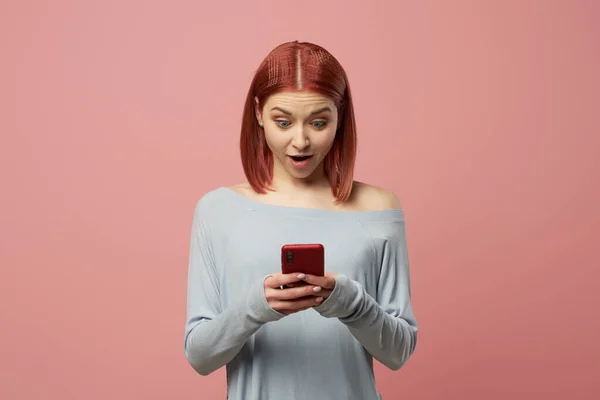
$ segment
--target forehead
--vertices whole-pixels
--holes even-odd
[[[269,111],[271,107],[277,106],[294,111],[301,111],[305,110],[310,112],[313,109],[329,106],[333,110],[335,109],[334,102],[328,97],[315,92],[305,91],[284,91],[272,95],[266,101],[265,106]]]

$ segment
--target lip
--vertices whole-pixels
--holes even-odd
[[[313,155],[292,155],[295,157],[299,157],[306,156],[310,157],[306,159],[301,161],[296,161],[291,157],[293,156],[288,156],[289,159],[292,166],[295,168],[301,169],[306,167],[311,161],[313,157]]]

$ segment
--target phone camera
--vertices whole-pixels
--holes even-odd
[[[293,260],[293,253],[291,251],[287,251],[286,255],[286,259],[288,264],[292,264]]]

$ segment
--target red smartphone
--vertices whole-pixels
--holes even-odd
[[[325,261],[324,246],[321,244],[287,244],[282,246],[281,251],[281,257],[282,273],[286,274],[291,273],[302,273],[319,276],[324,276],[325,272]]]

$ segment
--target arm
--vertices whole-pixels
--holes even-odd
[[[392,370],[398,370],[406,363],[415,350],[417,339],[417,327],[411,304],[409,268],[403,222],[390,222],[394,228],[384,239],[378,251],[382,264],[375,298],[369,295],[361,284],[341,274],[334,276],[335,286],[329,298],[315,309],[324,316],[330,318],[337,318],[346,325],[352,334],[372,356]]]
[[[189,364],[201,375],[207,375],[220,368],[233,359],[250,337],[264,324],[282,318],[284,315],[272,309],[265,298],[263,282],[260,281],[250,286],[247,295],[237,302],[222,310],[220,291],[215,261],[215,254],[211,232],[209,199],[200,199],[196,207],[192,227],[188,272],[187,301],[187,315],[184,344],[184,351]]]

